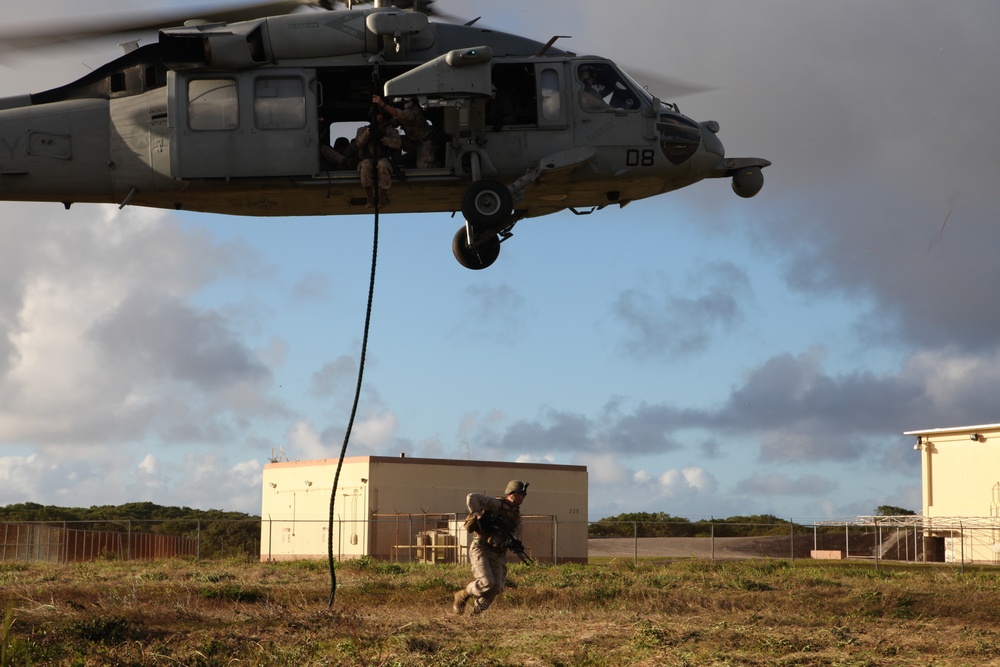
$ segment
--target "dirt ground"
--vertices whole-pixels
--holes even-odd
[[[787,558],[792,557],[788,537],[719,537],[713,538],[641,538],[637,541],[631,538],[607,538],[589,539],[588,550],[590,557],[611,557],[622,558],[643,557],[729,559],[772,558]],[[802,557],[801,547],[806,545],[796,545],[796,557]]]

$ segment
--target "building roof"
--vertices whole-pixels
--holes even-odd
[[[411,465],[431,465],[465,467],[540,470],[587,472],[587,466],[534,463],[527,463],[449,459],[373,456],[345,457],[344,464],[368,463],[373,464]],[[321,459],[300,461],[286,461],[274,462],[265,464],[265,468],[317,467],[335,466],[340,459],[334,458]]]
[[[919,430],[904,432],[904,435],[911,436],[922,436],[943,435],[959,433],[973,432],[985,430],[993,430],[1000,429],[1000,424],[987,424],[983,425],[979,425]]]

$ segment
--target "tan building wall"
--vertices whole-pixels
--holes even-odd
[[[524,543],[533,557],[550,562],[587,562],[587,467],[535,464],[383,457],[352,457],[344,460],[335,501],[333,551],[336,558],[352,558],[369,555],[397,560],[425,559],[441,560],[444,554],[452,561],[463,559],[468,537],[461,526],[466,515],[465,498],[470,491],[500,496],[510,478],[529,482],[529,493],[521,509],[525,517]],[[330,495],[338,459],[269,463],[263,468],[261,560],[327,558]],[[434,533],[441,534],[450,551],[413,549],[427,539],[434,540]]]
[[[921,457],[922,513],[926,526],[943,526],[940,530],[926,530],[927,536],[944,539],[945,561],[985,562],[996,563],[1000,552],[1000,474],[1000,424],[992,424],[905,432],[905,435],[917,437],[914,447]]]

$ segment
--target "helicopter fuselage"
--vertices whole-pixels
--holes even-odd
[[[670,192],[708,178],[732,177],[737,195],[752,196],[762,185],[761,169],[771,163],[757,158],[726,158],[715,122],[697,123],[649,94],[606,58],[579,56],[524,38],[473,27],[431,23],[422,15],[379,9],[285,15],[230,25],[221,24],[162,30],[158,43],[137,48],[74,83],[42,93],[0,100],[0,200],[109,203],[253,216],[335,215],[365,213],[367,200],[356,170],[328,163],[320,149],[339,135],[352,140],[357,129],[368,124],[373,94],[419,103],[434,129],[435,163],[418,167],[399,155],[389,212],[467,212],[470,184],[486,180],[510,191],[510,224],[470,222],[467,238],[494,236],[520,219],[567,209],[595,209]]]

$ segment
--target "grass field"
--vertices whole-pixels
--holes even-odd
[[[0,563],[0,600],[6,613],[0,631],[0,665],[273,665],[458,666],[791,665],[1000,665],[1000,569],[882,564],[877,571],[871,563],[767,560],[714,561],[690,558],[657,563],[610,559],[587,565],[511,567],[511,587],[482,617],[454,616],[450,609],[452,593],[470,578],[467,566],[402,565],[363,560],[338,565],[338,590],[333,608],[328,610],[329,576],[325,562],[266,564],[226,561],[99,562],[71,565]]]

